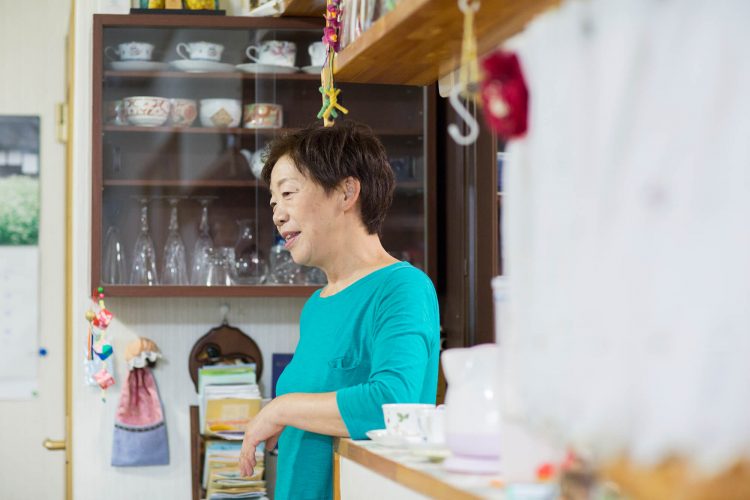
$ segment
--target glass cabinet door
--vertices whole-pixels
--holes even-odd
[[[133,15],[125,16],[95,16],[94,46],[92,286],[105,285],[110,295],[306,295],[326,282],[321,271],[294,265],[278,242],[269,207],[270,193],[259,178],[261,152],[275,136],[313,123],[320,108],[320,43],[322,24],[318,19],[235,18],[215,16]],[[426,270],[429,255],[427,241],[427,181],[433,160],[425,134],[427,90],[417,87],[340,84],[342,102],[350,111],[350,118],[370,125],[385,143],[397,181],[395,200],[383,229],[383,244],[396,257]]]

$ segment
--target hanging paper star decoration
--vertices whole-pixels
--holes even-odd
[[[342,113],[347,114],[348,110],[337,102],[338,96],[342,89],[336,89],[332,87],[325,89],[321,86],[319,90],[323,96],[323,105],[317,116],[319,119],[330,120],[331,117],[336,118],[338,117],[337,109],[341,111]]]

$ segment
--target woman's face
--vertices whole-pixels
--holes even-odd
[[[287,156],[283,156],[276,163],[272,171],[270,180],[271,202],[274,223],[285,242],[285,246],[290,252],[295,262],[302,265],[315,266],[324,266],[329,252],[335,250],[331,245],[331,240],[339,213],[335,197],[327,195],[322,187],[301,173]]]

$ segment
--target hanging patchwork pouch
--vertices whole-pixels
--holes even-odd
[[[136,466],[167,465],[169,461],[169,452],[166,425],[156,383],[149,368],[137,368],[130,371],[127,382],[123,387],[115,421],[112,460],[112,466]]]

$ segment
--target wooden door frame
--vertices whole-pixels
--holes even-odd
[[[494,342],[494,323],[492,294],[490,280],[501,272],[497,262],[501,250],[499,243],[499,229],[496,156],[498,140],[485,126],[481,112],[473,104],[468,103],[480,123],[481,130],[476,143],[465,147],[457,145],[446,132],[448,124],[461,122],[446,99],[438,98],[437,111],[437,127],[439,159],[437,166],[438,220],[439,274],[438,294],[440,299],[444,344],[446,348],[462,347]]]

